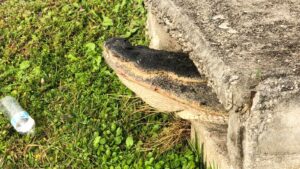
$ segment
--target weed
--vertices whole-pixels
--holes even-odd
[[[0,168],[99,168],[103,169],[150,168],[185,168],[190,169],[197,168],[195,154],[185,143],[179,144],[172,149],[160,155],[157,151],[142,152],[141,149],[148,138],[158,135],[164,126],[172,121],[170,115],[158,113],[147,115],[143,112],[144,104],[139,100],[133,97],[132,93],[118,80],[113,71],[109,69],[102,59],[102,43],[110,37],[126,37],[134,44],[147,45],[148,41],[144,36],[145,12],[142,0],[32,0],[28,1],[18,0],[10,0],[8,1],[0,1],[0,97],[8,95],[15,96],[36,121],[36,131],[34,136],[21,136],[13,130],[5,117],[1,113],[0,120]]]

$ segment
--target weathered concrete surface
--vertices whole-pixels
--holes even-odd
[[[147,33],[148,35],[151,39],[149,47],[153,49],[169,51],[176,52],[180,52],[182,51],[181,47],[177,42],[175,39],[171,38],[169,34],[168,33],[166,28],[162,26],[163,24],[164,23],[159,23],[159,21],[149,12],[147,16],[147,26],[146,24],[147,29]]]
[[[172,38],[174,38],[182,46],[184,51],[190,51],[190,57],[194,62],[199,70],[206,75],[219,99],[230,113],[228,128],[227,143],[231,164],[234,168],[253,169],[285,169],[300,168],[300,142],[299,135],[300,129],[297,125],[300,112],[300,34],[300,1],[291,0],[283,1],[249,0],[251,1],[229,0],[224,1],[218,0],[147,0],[146,4],[149,10],[164,27]]]
[[[201,122],[201,121],[194,120],[192,121],[191,122],[191,140],[195,143],[196,141],[199,142],[195,144],[197,144],[203,148],[202,152],[204,153],[203,156],[205,159],[206,164],[207,162],[207,166],[217,167],[221,169],[230,169],[230,164],[229,162],[227,148],[226,143],[227,129],[227,125],[208,124],[206,123]]]

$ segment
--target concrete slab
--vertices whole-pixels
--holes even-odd
[[[300,66],[300,15],[300,2],[294,0],[280,1],[254,0],[247,1],[233,0],[151,0],[145,0],[149,11],[162,24],[167,33],[180,44],[184,51],[188,51],[190,56],[200,72],[204,73],[209,80],[211,86],[224,106],[230,113],[227,138],[228,153],[233,167],[239,169],[272,169],[279,168],[283,169],[300,168],[300,142],[298,137],[300,129],[297,124],[300,119]]]
[[[208,167],[210,166],[215,168],[214,169],[220,168],[218,169],[230,169],[230,165],[228,157],[227,147],[226,145],[227,129],[227,125],[223,125],[204,123],[200,121],[194,120],[190,123],[192,124],[191,131],[191,140],[195,143],[196,141],[198,145],[202,146],[203,157],[204,157]]]
[[[169,51],[176,52],[182,52],[182,49],[175,39],[171,38],[169,34],[168,33],[166,28],[162,26],[164,24],[159,22],[152,14],[153,13],[148,13],[147,16],[147,26],[146,24],[147,29],[147,33],[150,38],[151,38],[150,42],[149,47],[153,49]]]

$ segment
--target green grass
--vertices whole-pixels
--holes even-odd
[[[129,38],[134,44],[147,45],[148,42],[144,35],[145,16],[146,12],[142,0],[18,0],[5,0],[0,6],[0,97],[8,95],[15,96],[36,121],[36,131],[34,136],[22,136],[14,131],[6,118],[0,113],[0,168],[99,168],[104,169],[149,168],[184,168],[189,169],[200,168],[198,155],[184,142],[177,145],[172,149],[162,154],[155,150],[144,152],[140,150],[146,141],[157,136],[162,129],[173,120],[171,116],[164,114],[156,114],[146,115],[140,109],[143,104],[125,87],[121,83],[103,61],[101,47],[104,41],[110,37],[119,36]]]

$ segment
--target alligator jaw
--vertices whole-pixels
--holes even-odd
[[[202,76],[199,73],[192,62],[188,58],[186,54],[169,52],[150,49],[146,47],[134,47],[124,39],[114,38],[107,41],[104,46],[104,57],[108,65],[113,69],[124,84],[133,91],[147,103],[159,110],[162,111],[172,112],[177,111],[178,116],[187,119],[197,119],[202,121],[220,124],[226,124],[228,115],[219,102],[216,96],[206,84],[206,79]]]

